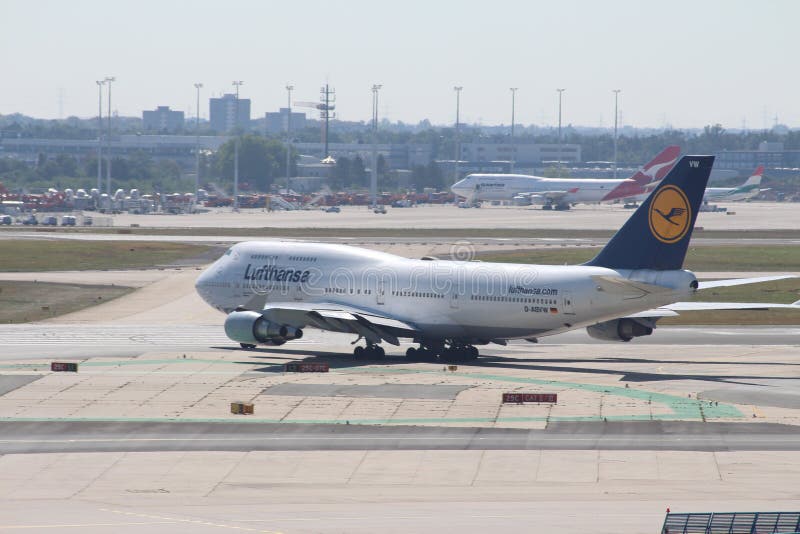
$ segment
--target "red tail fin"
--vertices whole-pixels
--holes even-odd
[[[643,186],[652,182],[657,182],[663,179],[670,171],[677,161],[680,154],[680,147],[676,145],[672,145],[667,147],[648,163],[644,165],[642,169],[636,172],[631,178],[639,184]]]
[[[668,174],[675,164],[680,154],[680,147],[676,145],[672,145],[667,147],[646,164],[629,179],[622,182],[607,195],[602,200],[609,201],[634,197],[638,195],[646,194],[652,187],[663,179]],[[652,186],[648,189],[648,185]]]

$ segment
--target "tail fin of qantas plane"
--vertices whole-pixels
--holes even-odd
[[[666,176],[676,163],[680,154],[680,147],[676,145],[672,145],[667,147],[639,170],[631,177],[637,184],[643,186],[653,182],[659,182]]]
[[[672,169],[680,154],[680,147],[676,145],[672,145],[667,147],[663,150],[634,174],[629,180],[624,181],[606,195],[603,201],[609,201],[636,197],[647,193],[657,186],[657,185],[669,172]]]
[[[683,156],[655,190],[639,207],[594,259],[585,265],[621,269],[678,270],[682,267],[692,232],[714,161],[714,156]]]

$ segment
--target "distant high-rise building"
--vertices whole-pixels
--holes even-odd
[[[251,101],[248,99],[238,98],[238,122],[236,119],[236,110],[237,106],[235,94],[225,94],[219,98],[211,98],[209,101],[209,116],[211,129],[220,134],[228,133],[237,126],[244,128],[249,127]]]
[[[289,108],[280,108],[278,112],[268,112],[265,114],[266,124],[266,132],[272,134],[277,134],[286,132],[287,126],[287,120],[289,113]],[[291,131],[303,130],[306,126],[306,117],[305,113],[299,112],[291,112]]]
[[[173,132],[181,130],[184,125],[184,112],[172,110],[167,106],[159,106],[154,110],[145,110],[142,115],[143,121],[143,127],[145,130],[162,132]]]

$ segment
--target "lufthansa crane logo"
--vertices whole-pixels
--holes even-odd
[[[662,188],[655,193],[650,205],[649,214],[649,224],[652,234],[661,242],[668,244],[676,243],[686,235],[690,226],[691,216],[691,207],[685,194],[679,187],[669,185]]]

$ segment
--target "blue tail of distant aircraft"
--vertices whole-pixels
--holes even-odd
[[[636,211],[593,260],[585,265],[621,269],[677,270],[682,268],[692,232],[714,161],[714,156],[684,156]]]

